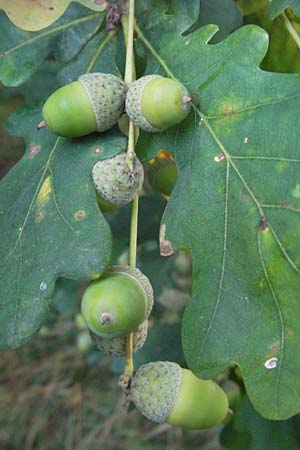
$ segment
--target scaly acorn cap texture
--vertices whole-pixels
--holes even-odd
[[[191,110],[192,98],[186,88],[177,80],[156,75],[147,75],[135,81],[130,85],[126,96],[125,107],[127,113],[131,120],[137,126],[142,130],[154,133],[161,132],[175,125],[184,120]]]
[[[197,377],[189,370],[181,368],[178,364],[166,361],[150,363],[140,367],[131,381],[130,392],[130,397],[139,411],[146,417],[155,422],[161,423],[166,422],[171,425],[189,429],[204,429],[212,427],[222,422],[228,414],[228,400],[226,394],[216,383],[211,380],[202,380]]]
[[[145,131],[156,133],[161,131],[163,131],[151,125],[144,116],[142,109],[142,97],[145,85],[152,79],[163,78],[157,75],[149,75],[141,78],[132,83],[129,88],[126,97],[125,106],[127,114],[137,127]]]
[[[142,365],[138,370],[131,381],[130,392],[130,398],[140,412],[150,420],[158,423],[162,423],[166,422],[178,396],[182,377],[182,368],[177,364],[172,362],[162,361]]]
[[[122,153],[112,158],[100,161],[97,162],[93,167],[92,172],[92,176],[97,193],[106,201],[114,205],[121,206],[131,202],[138,193],[141,190],[144,178],[144,173],[143,166],[137,157],[133,163],[134,167],[132,172],[128,166],[126,158],[126,153]]]
[[[90,331],[91,338],[99,350],[103,351],[106,355],[110,356],[121,357],[125,356],[126,350],[126,337],[122,337],[110,339],[105,339],[100,337],[96,335]],[[148,320],[145,320],[138,328],[137,330],[133,332],[133,352],[137,352],[144,344],[147,337],[148,327]]]
[[[97,73],[88,73],[79,77],[79,81],[85,89],[90,101],[95,114],[98,132],[102,132],[107,130],[115,124],[124,110],[124,105],[127,89],[125,83],[119,78],[111,74]]]

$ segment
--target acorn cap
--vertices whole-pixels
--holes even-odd
[[[147,319],[152,311],[154,300],[153,289],[148,277],[143,274],[138,268],[129,266],[121,265],[116,265],[109,268],[108,272],[114,272],[123,273],[130,277],[134,278],[135,281],[139,283],[147,298],[147,305],[145,319]]]
[[[166,361],[161,361],[147,364],[140,367],[131,381],[130,392],[130,398],[140,412],[150,420],[159,423],[164,423],[168,418],[175,404],[179,393],[182,377],[182,369],[178,364]]]
[[[127,164],[126,153],[122,153],[112,158],[97,162],[93,167],[92,172],[92,177],[98,194],[106,201],[115,205],[120,206],[131,202],[138,193],[141,190],[144,178],[144,172],[143,167],[138,158],[135,158],[133,171],[131,171]]]
[[[97,129],[98,132],[102,132],[112,127],[118,120],[124,110],[124,106],[127,88],[124,82],[119,78],[111,74],[97,73],[88,73],[79,77],[79,81],[86,91],[89,98],[96,117]]]
[[[106,339],[96,335],[94,333],[90,332],[92,340],[96,345],[99,350],[103,351],[106,355],[110,356],[121,357],[125,356],[126,350],[126,337],[122,337],[110,339]],[[138,328],[137,330],[133,332],[133,352],[138,351],[144,344],[147,337],[148,327],[148,322],[146,319]]]
[[[126,96],[126,111],[128,115],[137,127],[143,130],[154,133],[163,131],[162,130],[153,126],[148,122],[144,116],[142,109],[142,102],[143,90],[146,85],[151,79],[164,78],[158,75],[147,75],[137,80],[133,83],[130,86]]]

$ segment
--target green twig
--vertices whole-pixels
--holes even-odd
[[[134,17],[134,6],[135,0],[129,0],[129,15],[123,15],[121,21],[123,28],[124,38],[126,45],[126,64],[124,82],[129,85],[135,80],[135,69],[133,49]],[[135,268],[136,264],[137,240],[138,216],[138,194],[133,201],[132,206],[131,219],[130,234],[129,257],[129,265]],[[125,364],[123,376],[126,379],[130,380],[134,373],[133,358],[133,333],[130,333],[126,339],[126,345]],[[131,171],[133,171],[136,156],[135,153],[135,128],[133,122],[129,121],[128,145],[127,152],[127,163]]]

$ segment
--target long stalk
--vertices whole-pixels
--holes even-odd
[[[133,47],[134,25],[134,12],[135,0],[129,0],[129,15],[123,15],[121,20],[123,28],[124,38],[126,45],[126,64],[124,81],[128,86],[135,80],[135,69]],[[135,268],[136,264],[137,240],[138,218],[138,194],[132,202],[132,206],[130,232],[129,259],[129,265]],[[126,339],[126,346],[125,363],[123,377],[129,380],[132,376],[134,371],[133,360],[133,333],[130,333]],[[130,121],[129,124],[128,144],[127,153],[127,163],[130,169],[133,170],[136,156],[135,153],[135,125]]]

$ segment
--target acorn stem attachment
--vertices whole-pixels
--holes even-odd
[[[192,104],[193,100],[194,99],[190,96],[184,95],[182,98],[182,103],[186,105]]]
[[[233,410],[230,408],[228,408],[227,414],[228,416],[232,416],[233,417],[235,415]]]
[[[100,321],[101,325],[109,325],[112,321],[112,315],[110,313],[106,312],[105,312],[101,314]]]

